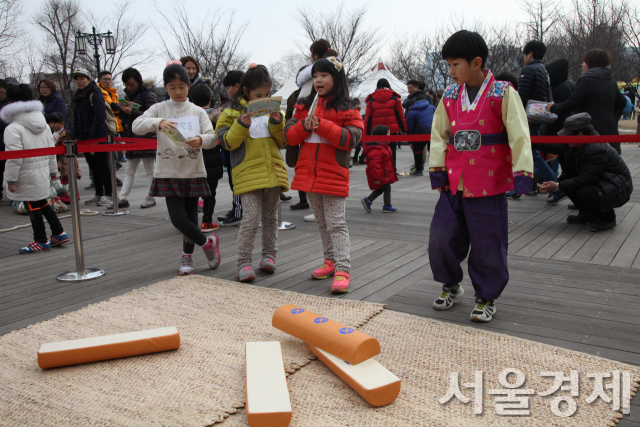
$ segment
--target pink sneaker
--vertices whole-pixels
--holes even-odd
[[[245,265],[238,268],[238,277],[240,282],[245,282],[253,280],[255,280],[255,273],[251,265]]]
[[[216,269],[219,265],[221,261],[221,257],[219,249],[219,239],[216,234],[212,234],[207,237],[207,242],[202,248],[204,252],[207,259],[208,264],[211,269]]]
[[[323,265],[318,269],[312,272],[312,277],[316,279],[325,279],[335,274],[335,264],[330,260],[326,259]]]
[[[276,269],[275,259],[275,255],[269,254],[264,257],[261,261],[259,267],[264,271],[270,273],[274,273]]]
[[[331,291],[333,293],[346,293],[349,291],[350,279],[350,274],[345,272],[339,271],[335,273],[334,280],[332,284]]]

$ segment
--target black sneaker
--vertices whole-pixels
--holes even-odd
[[[292,196],[289,196],[283,193],[280,193],[280,200],[283,201],[290,201],[292,198]]]
[[[83,188],[86,190],[88,190],[95,189],[95,185],[93,181],[91,181],[90,185],[89,185]]]
[[[123,182],[118,178],[116,176],[116,181],[117,187],[121,187],[123,186]]]
[[[122,164],[120,162],[116,162],[115,167],[116,170],[120,170],[122,168]]]
[[[613,221],[608,221],[598,220],[590,226],[590,230],[593,232],[609,231],[614,229],[616,227],[617,223],[616,224],[616,219],[611,220]]]
[[[290,208],[292,210],[296,210],[309,209],[310,207],[309,203],[308,202],[306,203],[299,202],[299,203],[291,205]]]
[[[229,216],[230,217],[226,219],[219,224],[221,226],[228,226],[226,227],[233,226],[240,226],[242,221],[242,218],[238,218]]]
[[[230,211],[223,215],[217,217],[218,221],[222,222],[223,221],[227,220],[228,218],[232,216],[232,211]]]
[[[567,218],[567,222],[570,224],[590,224],[597,221],[597,218],[591,215],[581,214],[577,215],[569,215]]]

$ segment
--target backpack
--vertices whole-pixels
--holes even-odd
[[[115,115],[109,104],[104,100],[105,105],[106,115],[105,123],[106,123],[110,133],[113,135],[117,135],[117,123]],[[89,96],[90,104],[93,108],[93,96]]]

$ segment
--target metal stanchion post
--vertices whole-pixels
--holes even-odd
[[[109,164],[111,176],[112,188],[112,192],[113,210],[108,210],[102,213],[102,215],[111,216],[128,215],[130,212],[127,210],[120,211],[118,205],[118,189],[117,184],[116,171],[113,153],[109,151]],[[113,143],[113,136],[109,135],[107,138],[107,143]]]
[[[65,272],[57,276],[57,281],[83,281],[98,278],[105,274],[104,270],[97,268],[85,268],[82,238],[82,233],[80,221],[80,212],[78,199],[79,195],[75,172],[76,148],[74,141],[64,141],[66,151],[65,155],[68,167],[69,189],[75,253],[76,261],[76,270]]]
[[[295,228],[297,226],[293,223],[285,222],[282,221],[281,204],[279,200],[278,202],[278,230],[290,230]]]

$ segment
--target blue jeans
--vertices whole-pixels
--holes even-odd
[[[538,183],[542,183],[552,181],[557,183],[557,176],[552,170],[548,163],[540,156],[540,152],[538,150],[532,149],[534,165],[534,177]],[[537,124],[529,123],[530,136],[540,136],[544,135],[545,129],[545,124]]]

